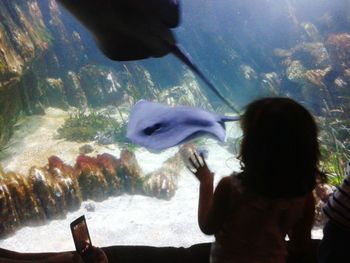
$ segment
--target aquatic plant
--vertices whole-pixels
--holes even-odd
[[[328,116],[324,119],[320,119],[321,134],[320,138],[322,142],[321,147],[321,154],[322,158],[321,167],[328,175],[328,179],[330,184],[335,186],[339,185],[343,181],[345,174],[346,164],[349,159],[350,161],[350,120],[346,119],[336,115],[343,115],[346,111],[340,105],[338,110],[330,110],[327,104],[325,103]]]
[[[102,144],[106,144],[118,142],[123,142],[127,139],[125,138],[126,130],[126,123],[119,124],[117,120],[111,117],[108,113],[101,111],[92,110],[89,112],[80,111],[70,114],[70,115],[63,125],[63,126],[58,129],[58,138],[64,139],[72,141],[83,142],[95,140]]]
[[[342,183],[344,178],[345,174],[346,161],[350,159],[350,148],[346,143],[339,140],[339,133],[341,133],[340,127],[338,129],[333,126],[325,127],[324,126],[323,131],[321,153],[322,158],[321,167],[328,175],[328,179],[330,184],[336,186]]]
[[[136,86],[135,82],[132,75],[130,71],[126,65],[123,65],[126,73],[127,79],[127,90],[129,91],[130,95],[130,96],[133,100],[133,103],[137,102],[138,100],[142,99],[142,97],[140,91]]]

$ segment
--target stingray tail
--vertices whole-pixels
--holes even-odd
[[[240,117],[238,116],[224,116],[220,119],[224,122],[237,121],[241,120],[240,119]]]
[[[239,114],[239,112],[232,103],[225,98],[216,88],[204,75],[198,68],[195,64],[193,64],[189,58],[185,55],[177,45],[171,45],[170,49],[172,53],[184,63],[194,72],[201,78],[216,95],[230,108],[235,112]]]

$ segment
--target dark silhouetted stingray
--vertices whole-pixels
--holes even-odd
[[[134,106],[130,114],[127,132],[127,137],[134,143],[145,147],[149,149],[158,150],[162,150],[182,143],[199,136],[206,135],[210,135],[224,143],[226,134],[224,122],[239,120],[239,117],[229,117],[206,111],[200,108],[184,106],[172,107],[159,103],[140,100]]]
[[[137,60],[152,57],[161,57],[171,53],[177,57],[197,74],[222,101],[226,104],[234,111],[239,113],[232,104],[232,103],[225,98],[180,49],[176,44],[176,40],[170,28],[178,27],[180,21],[179,0],[56,0],[64,6],[88,28],[94,35],[99,46],[104,54],[110,59],[120,61]]]

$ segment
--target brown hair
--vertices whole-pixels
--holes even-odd
[[[303,195],[313,190],[316,183],[316,177],[319,173],[317,167],[320,154],[317,137],[318,131],[317,126],[313,117],[304,107],[291,99],[287,98],[265,98],[253,102],[248,105],[245,113],[242,118],[241,123],[243,131],[243,138],[241,146],[240,158],[243,172],[239,175],[244,186],[266,197],[279,198],[291,198]]]

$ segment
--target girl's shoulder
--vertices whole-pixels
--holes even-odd
[[[227,180],[230,181],[231,184],[234,190],[240,193],[246,192],[248,191],[249,193],[249,189],[248,189],[243,185],[242,180],[242,173],[240,172],[234,172],[229,175]]]
[[[217,186],[217,190],[218,188],[219,190],[230,194],[231,195],[239,195],[243,193],[244,192],[244,188],[238,176],[238,173],[232,173],[231,175],[223,177],[219,182]]]
[[[303,207],[307,204],[310,203],[313,198],[312,192],[299,197],[284,199],[286,198],[271,198],[263,196],[259,194],[244,186],[241,179],[241,173],[232,173],[231,175],[223,178],[224,183],[229,187],[231,195],[234,195],[237,199],[254,203],[261,204],[258,206],[274,206],[278,207],[282,209],[291,209],[295,208],[297,210]]]

